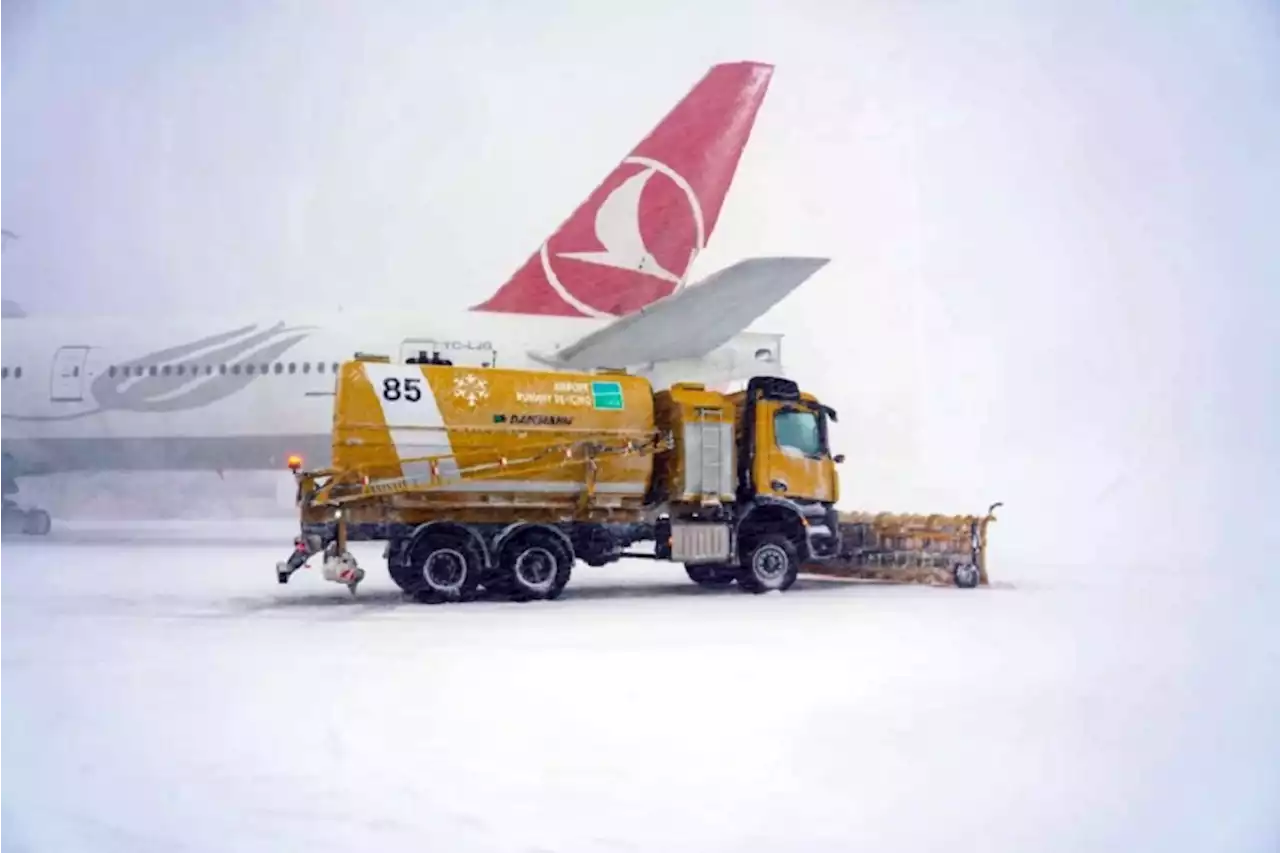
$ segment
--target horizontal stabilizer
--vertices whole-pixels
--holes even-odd
[[[565,368],[584,369],[603,367],[617,368],[680,359],[698,359],[722,346],[825,265],[829,259],[798,257],[749,258],[719,271],[705,279],[619,319],[542,360]]]

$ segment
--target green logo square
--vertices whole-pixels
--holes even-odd
[[[591,382],[591,390],[594,408],[600,410],[624,410],[624,400],[620,382]]]

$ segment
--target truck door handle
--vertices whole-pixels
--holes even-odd
[[[771,481],[771,487],[774,491],[781,492],[787,491],[787,484],[784,480],[775,479]]]

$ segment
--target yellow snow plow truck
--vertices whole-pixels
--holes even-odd
[[[837,413],[787,379],[755,377],[742,392],[724,394],[688,382],[655,392],[647,379],[620,372],[575,373],[468,367],[428,363],[393,364],[383,356],[358,356],[340,368],[335,394],[331,467],[304,471],[292,458],[302,525],[291,556],[276,567],[280,584],[320,553],[323,578],[345,584],[353,593],[366,574],[347,549],[350,541],[383,540],[390,576],[399,587],[422,602],[464,601],[484,592],[523,600],[556,598],[564,589],[576,559],[600,566],[628,556],[683,563],[691,580],[704,586],[737,586],[750,593],[787,590],[801,571],[848,576],[866,564],[867,543],[884,525],[852,516],[844,525],[837,511],[839,457],[829,453],[828,426]],[[950,570],[961,587],[980,583],[978,554],[969,549]],[[643,541],[654,543],[651,554],[626,550]],[[842,547],[844,527],[854,532],[852,550]]]

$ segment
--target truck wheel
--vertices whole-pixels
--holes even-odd
[[[518,537],[503,549],[501,564],[502,577],[501,588],[511,599],[521,601],[555,599],[560,595],[570,578],[574,556],[559,539],[551,534],[539,531],[531,531]]]
[[[686,573],[691,580],[700,586],[715,588],[727,587],[735,581],[735,567],[721,564],[707,563],[709,564],[685,564]]]
[[[978,585],[980,578],[978,567],[970,563],[962,563],[954,565],[953,572],[954,581],[957,587],[964,588],[974,588]]]
[[[437,533],[427,536],[414,547],[407,567],[393,573],[393,578],[402,589],[412,595],[421,603],[438,603],[462,601],[473,597],[481,575],[482,561],[471,538],[464,535]]]
[[[757,539],[744,557],[738,575],[739,586],[744,592],[757,593],[787,590],[795,581],[798,573],[799,561],[795,546],[788,538],[780,534],[768,534]]]

